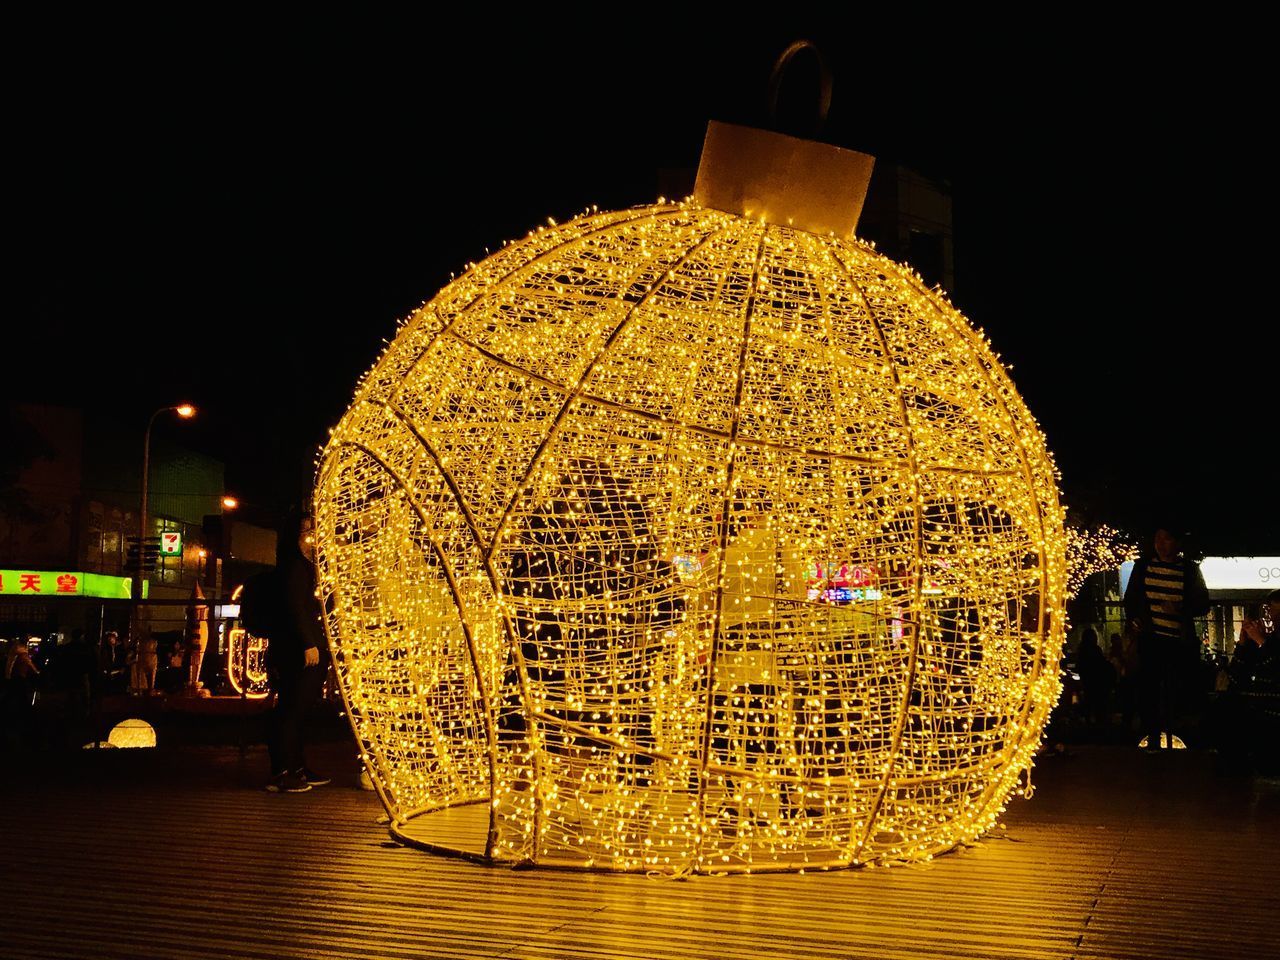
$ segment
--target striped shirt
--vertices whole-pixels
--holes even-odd
[[[1145,578],[1145,594],[1150,606],[1153,631],[1159,636],[1180,637],[1182,625],[1182,607],[1185,576],[1185,561],[1180,559],[1167,563],[1155,559],[1149,563]]]

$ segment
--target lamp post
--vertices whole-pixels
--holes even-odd
[[[139,566],[133,593],[135,600],[142,600],[143,563],[147,533],[148,509],[149,468],[151,432],[155,422],[160,415],[169,412],[173,412],[183,419],[192,419],[196,413],[196,408],[188,403],[177,405],[165,406],[156,410],[150,417],[144,437],[143,463],[142,467],[138,550]]]

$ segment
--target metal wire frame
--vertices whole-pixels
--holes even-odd
[[[975,836],[988,828],[1030,758],[1030,754],[1056,692],[1056,677],[1043,669],[1061,643],[1061,518],[1043,440],[986,345],[958,314],[908,272],[885,261],[879,279],[911,301],[911,323],[946,331],[928,335],[940,337],[963,354],[991,410],[972,442],[990,446],[989,431],[1012,435],[1017,463],[946,462],[946,457],[921,458],[917,449],[920,440],[913,423],[918,415],[908,402],[910,389],[900,380],[900,371],[910,371],[909,361],[896,354],[872,299],[859,285],[858,274],[845,260],[856,256],[863,274],[876,257],[866,246],[824,238],[795,239],[795,231],[769,227],[688,205],[673,205],[571,223],[507,249],[485,263],[440,294],[402,334],[365,383],[351,413],[336,430],[321,470],[317,499],[317,512],[334,516],[335,497],[340,500],[343,450],[358,450],[377,464],[396,489],[410,494],[404,497],[425,534],[420,538],[444,582],[463,633],[470,667],[482,702],[489,824],[484,856],[495,859],[526,859],[545,864],[574,864],[619,869],[700,870],[709,872],[842,866],[873,859],[920,858]],[[562,703],[558,713],[543,706],[560,681],[547,679],[543,665],[537,666],[538,678],[531,677],[518,607],[554,606],[561,601],[522,601],[510,594],[510,549],[536,547],[548,564],[569,564],[575,550],[560,549],[552,540],[530,541],[518,528],[537,515],[529,504],[548,493],[533,488],[557,485],[552,472],[543,468],[544,455],[560,442],[563,425],[588,410],[606,411],[636,422],[650,422],[665,440],[661,461],[670,464],[682,456],[675,446],[682,437],[701,436],[714,448],[728,449],[720,497],[714,609],[704,679],[698,689],[705,690],[696,756],[695,813],[686,818],[691,841],[676,865],[654,864],[641,857],[617,852],[599,859],[583,856],[580,862],[543,844],[544,833],[551,827],[542,817],[564,806],[564,790],[573,791],[571,761],[554,752],[589,740],[592,753],[607,752],[617,761],[621,786],[614,784],[615,800],[623,796],[640,807],[653,800],[651,787],[640,786],[639,755],[644,754],[649,763],[673,765],[690,762],[690,757],[654,742],[642,743],[591,724],[573,720]],[[839,835],[836,828],[813,828],[827,854],[787,855],[787,841],[772,844],[784,852],[771,858],[768,837],[749,847],[742,863],[715,863],[705,847],[710,837],[724,835],[708,815],[708,788],[714,781],[721,796],[725,785],[754,777],[750,767],[741,769],[715,759],[717,674],[729,633],[724,623],[725,585],[729,548],[734,539],[730,518],[737,498],[735,472],[739,451],[754,450],[762,457],[790,455],[797,464],[809,458],[832,465],[839,462],[889,477],[899,471],[909,478],[911,515],[910,554],[911,577],[901,624],[911,634],[898,702],[881,720],[892,723],[885,761],[868,804],[858,810],[862,817],[858,831]],[[1005,494],[1020,498],[1035,529],[1034,543],[1026,541],[1036,558],[1037,583],[1012,604],[1019,622],[1005,629],[1008,637],[1020,636],[1024,600],[1035,598],[1034,652],[1029,668],[1005,684],[1020,708],[1003,722],[998,761],[979,751],[973,764],[917,772],[898,769],[898,759],[909,724],[925,715],[912,712],[913,697],[924,696],[917,688],[921,646],[926,630],[934,630],[930,644],[938,645],[937,627],[930,627],[924,592],[927,570],[923,483],[928,476],[950,476],[1000,484]],[[761,285],[760,273],[767,242],[770,246],[770,284],[793,267],[805,284],[804,271],[816,269],[820,256],[830,265],[821,280],[828,289],[822,296],[855,298],[875,340],[891,387],[905,443],[903,455],[875,456],[848,449],[819,449],[804,443],[743,434],[740,424],[749,366],[766,362],[753,353],[751,318],[757,296],[784,297],[774,286]],[[622,399],[618,389],[612,397],[605,381],[595,390],[590,385],[595,372],[609,362],[611,348],[622,339],[632,318],[646,312],[651,299],[662,293],[664,301],[649,313],[678,308],[667,303],[681,288],[680,283],[708,282],[706,289],[690,288],[698,295],[715,300],[725,296],[729,273],[701,266],[701,275],[676,282],[686,264],[718,235],[733,236],[736,242],[719,252],[727,257],[749,239],[754,253],[733,377],[732,415],[726,430],[684,414],[692,386],[689,378],[666,385],[676,399],[666,407],[653,408]],[[531,424],[541,433],[533,454],[503,480],[508,486],[500,512],[492,508],[480,519],[466,489],[489,464],[458,463],[469,479],[461,483],[454,473],[454,454],[435,445],[436,422],[423,419],[424,406],[409,410],[407,388],[422,389],[420,366],[431,356],[439,357],[445,340],[490,369],[508,371],[522,383],[541,385],[554,400],[545,415],[519,404],[521,420],[512,421],[514,428]],[[554,341],[545,331],[559,319],[534,315],[528,341],[499,341],[504,323],[528,322],[502,313],[528,291],[561,281],[536,274],[541,266],[555,266],[562,252],[597,242],[600,257],[618,256],[603,290],[581,295],[591,304],[609,299],[621,314],[603,321],[593,353],[566,362],[579,364],[569,383],[538,367],[546,358],[529,351]],[[491,683],[518,685],[518,711],[524,716],[523,742],[529,757],[533,801],[526,805],[531,824],[514,842],[500,843],[500,831],[523,814],[500,813],[501,795],[512,783],[499,784],[499,769],[504,761],[497,730],[503,703],[510,703],[512,695],[497,696]],[[917,802],[925,819],[933,807],[948,807],[951,782],[976,770],[984,777],[982,788],[960,808],[963,824],[939,822],[938,838],[916,836],[887,845],[875,839],[887,798],[894,796],[894,811],[906,808],[905,789],[938,790]],[[404,832],[406,822],[423,813],[466,801],[461,795],[430,795],[425,802],[405,805],[392,787],[396,765],[371,713],[349,699],[350,714],[375,769],[384,801]],[[510,682],[494,672],[494,650],[481,651],[472,624],[493,614],[472,608],[458,580],[476,571],[487,584],[505,640],[505,657],[515,664]],[[356,655],[360,642],[360,626],[339,612],[328,618],[331,637],[341,665],[346,651]],[[441,492],[433,495],[435,480],[415,478],[393,464],[395,443],[411,446],[429,462]],[[460,560],[450,535],[433,517],[443,499],[461,516],[459,528],[472,545],[473,560]],[[635,236],[649,226],[666,223],[682,238],[682,249],[668,249],[664,237],[639,260],[629,261],[643,245]],[[363,588],[344,582],[340,569],[322,562],[322,579],[331,604]],[[833,774],[829,769],[819,780],[827,791],[865,791],[865,776]],[[805,786],[815,783],[802,766],[793,772],[773,765],[768,770],[768,784]],[[839,311],[825,300],[820,310],[824,350],[838,352],[846,348],[833,342],[830,326]],[[591,614],[567,612],[559,620],[562,629],[592,636]],[[953,397],[946,382],[936,383],[936,397],[965,413],[966,389],[959,380]],[[811,610],[805,617],[819,616],[814,602],[778,594],[768,602]],[[344,548],[335,540],[332,522],[321,534],[321,552],[335,558]],[[392,429],[377,416],[395,421],[401,441],[378,436],[364,443],[362,432]],[[803,250],[796,265],[779,266],[780,254],[789,242]],[[665,258],[665,266],[649,281],[643,282],[647,258]],[[478,333],[459,329],[461,321],[482,314],[488,319]],[[840,387],[835,362],[826,367],[827,389],[833,396]],[[978,534],[1000,537],[999,531],[969,531],[975,557],[987,548],[974,539]],[[638,571],[625,582],[649,583],[645,590],[673,590],[669,585],[656,587]],[[586,610],[594,603],[589,592],[568,604]],[[566,295],[560,300],[562,312],[572,313],[578,301]],[[634,287],[618,279],[628,268],[640,279]],[[571,485],[560,485],[560,496],[583,500]],[[425,484],[422,503],[414,499],[415,484]],[[743,731],[750,726],[750,707],[743,706]],[[428,338],[422,334],[429,320],[437,324]],[[614,536],[609,525],[596,539]],[[839,417],[832,409],[833,438]],[[740,810],[741,824],[755,830]],[[421,703],[405,715],[418,717]],[[590,545],[582,562],[592,564]],[[520,360],[521,349],[530,355],[530,362]],[[446,390],[438,385],[425,384],[428,390]],[[543,728],[556,732],[550,741]],[[575,616],[586,617],[577,628]],[[544,308],[532,303],[535,314]],[[1007,535],[1020,544],[1020,535]],[[501,394],[491,402],[502,404]],[[952,741],[960,739],[953,728]]]

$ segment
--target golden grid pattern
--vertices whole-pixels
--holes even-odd
[[[320,582],[331,646],[349,713],[385,805],[399,824],[460,804],[487,804],[486,857],[501,861],[664,873],[788,870],[927,858],[989,830],[1027,768],[1058,692],[1066,574],[1063,516],[1045,440],[986,340],[937,292],[866,244],[755,221],[684,201],[584,216],[539,230],[473,266],[414,314],[363,380],[323,454],[315,497]]]

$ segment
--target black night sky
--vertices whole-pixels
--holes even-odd
[[[949,179],[955,196],[956,304],[993,339],[1055,450],[1073,511],[1137,529],[1170,508],[1207,552],[1275,553],[1273,437],[1276,420],[1276,324],[1268,282],[1274,271],[1269,235],[1274,189],[1261,146],[1267,123],[1242,24],[1227,39],[1200,25],[1100,24],[773,22],[729,30],[677,23],[674,9],[552,10],[545,21],[511,22],[495,7],[486,21],[435,26],[348,22],[86,23],[48,25],[10,36],[20,59],[10,66],[7,202],[11,285],[3,336],[7,398],[91,405],[139,420],[160,404],[189,399],[203,408],[199,423],[182,428],[190,445],[226,459],[229,487],[267,510],[299,494],[314,452],[394,325],[466,262],[552,216],[653,201],[661,168],[694,168],[708,118],[763,124],[764,87],[773,59],[789,40],[806,35],[824,47],[836,73],[831,119],[821,138]]]

